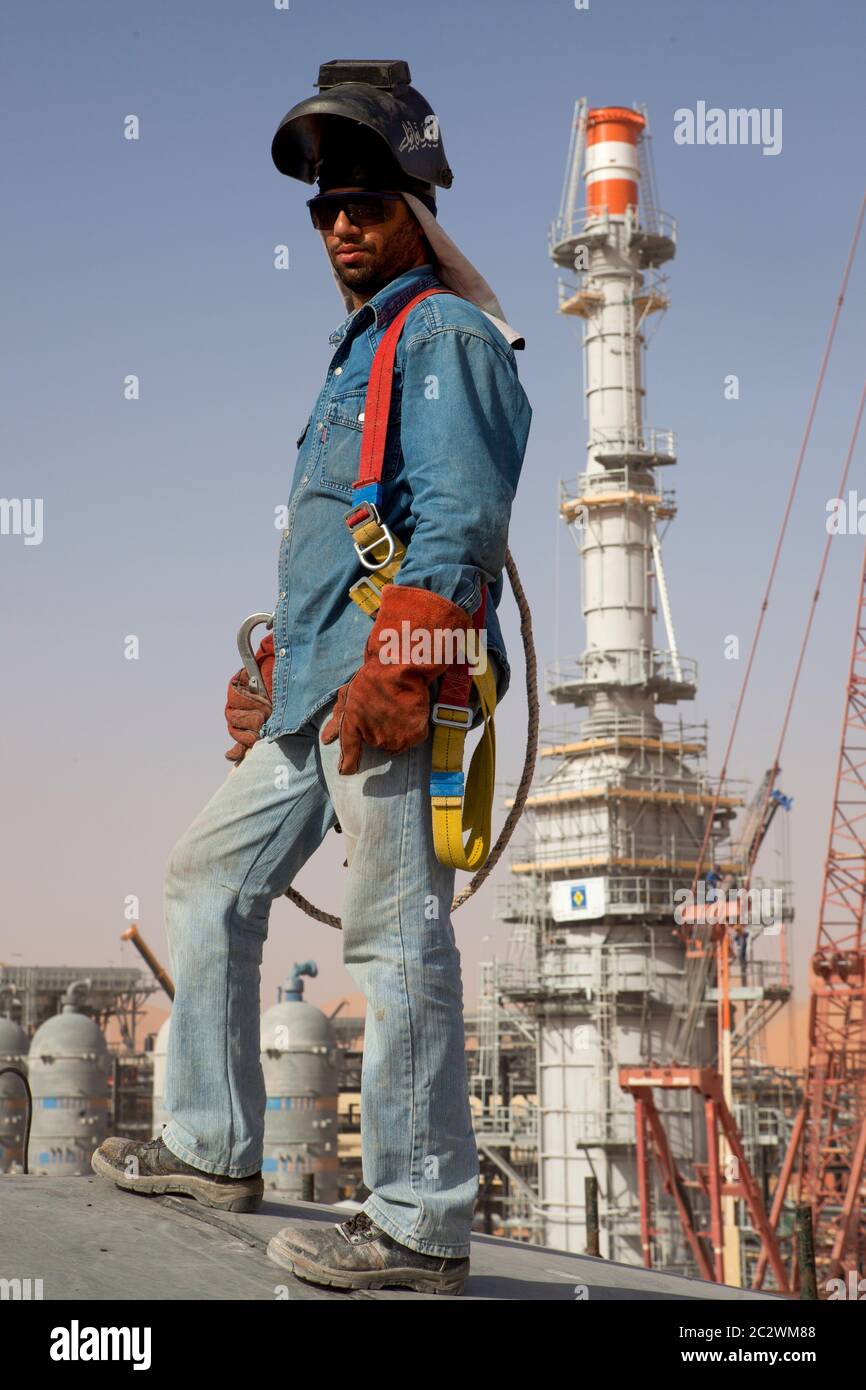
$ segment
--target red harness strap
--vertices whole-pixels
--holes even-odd
[[[354,487],[358,489],[381,481],[387,435],[393,380],[393,371],[397,345],[408,315],[416,305],[429,296],[441,293],[452,295],[453,291],[431,287],[417,294],[398,312],[383,334],[373,359],[366,395],[359,475]]]
[[[440,681],[437,703],[444,705],[468,706],[472,685],[472,677],[467,663],[457,663],[448,667],[443,674]],[[473,624],[476,634],[483,628],[486,610],[487,596],[487,586],[483,585],[481,602],[473,617]]]
[[[381,487],[393,384],[393,372],[397,345],[408,315],[417,304],[430,295],[455,292],[438,287],[430,287],[417,294],[397,313],[383,334],[373,359],[365,400],[363,429],[358,479],[352,487],[362,494],[362,499],[344,518],[350,531],[372,518],[379,520],[377,508],[381,500]],[[459,706],[468,706],[473,679],[466,663],[451,665],[442,676],[438,703]],[[481,604],[472,619],[476,633],[483,628],[487,601],[487,586],[483,585]]]

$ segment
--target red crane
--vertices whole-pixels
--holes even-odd
[[[791,1182],[798,1202],[811,1206],[817,1271],[826,1280],[863,1267],[866,1239],[863,1181],[866,1134],[866,974],[864,958],[864,911],[866,907],[866,549],[860,579],[815,951],[810,962],[809,1054],[802,1109],[795,1124],[773,1202],[769,1226],[775,1231]],[[760,1288],[768,1259],[761,1253],[754,1285]]]
[[[809,1032],[809,1055],[804,1102],[804,1124],[798,1145],[797,1199],[812,1206],[817,1265],[830,1277],[857,1266],[866,1234],[862,1185],[866,1135],[866,978],[864,970],[864,909],[866,905],[866,550],[860,581],[816,945],[811,961]]]

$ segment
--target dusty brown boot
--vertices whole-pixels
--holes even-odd
[[[260,1207],[264,1190],[261,1172],[249,1176],[237,1178],[208,1173],[198,1169],[178,1158],[168,1149],[161,1138],[146,1143],[115,1137],[105,1139],[93,1154],[91,1164],[94,1172],[113,1181],[122,1189],[149,1196],[168,1195],[187,1195],[207,1206],[234,1212],[254,1212]]]
[[[462,1293],[469,1272],[470,1258],[448,1258],[420,1253],[400,1244],[375,1224],[365,1211],[360,1211],[343,1223],[311,1223],[296,1221],[281,1229],[270,1241],[268,1251],[269,1258],[307,1282],[345,1289],[364,1289],[405,1288],[419,1292],[457,1296]]]

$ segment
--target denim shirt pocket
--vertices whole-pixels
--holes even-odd
[[[320,454],[320,479],[322,487],[348,497],[359,474],[366,388],[334,394],[325,411]],[[396,390],[392,401],[391,424],[389,428],[383,470],[383,479],[392,478],[399,468],[400,458],[399,429],[394,426],[394,406],[398,405]]]

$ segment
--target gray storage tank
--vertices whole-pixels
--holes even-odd
[[[47,1020],[35,1033],[30,1048],[28,1067],[34,1105],[29,1154],[30,1171],[54,1176],[89,1174],[91,1154],[108,1133],[111,1059],[102,1033],[94,1020],[76,1011],[73,995],[87,982],[77,982],[67,990],[61,1013]]]
[[[0,1077],[0,1173],[19,1172],[23,1170],[23,1152],[26,1110],[26,1092],[23,1084],[17,1076],[8,1072]],[[0,1071],[9,1066],[16,1067],[26,1075],[29,1041],[26,1031],[16,1022],[8,1016],[0,1016]]]
[[[164,1107],[165,1084],[168,1046],[171,1020],[170,1016],[165,1019],[156,1036],[153,1052],[152,1129],[152,1138],[160,1138],[164,1127],[171,1117]]]
[[[263,1174],[265,1185],[300,1199],[309,1197],[326,1204],[339,1200],[338,1117],[338,1081],[336,1040],[330,1020],[317,1008],[303,1001],[303,975],[314,977],[318,969],[313,961],[294,966],[291,983],[278,991],[278,1002],[263,1014],[261,1029],[261,1057],[267,1096],[264,1145]],[[308,1188],[312,1177],[313,1193]]]

